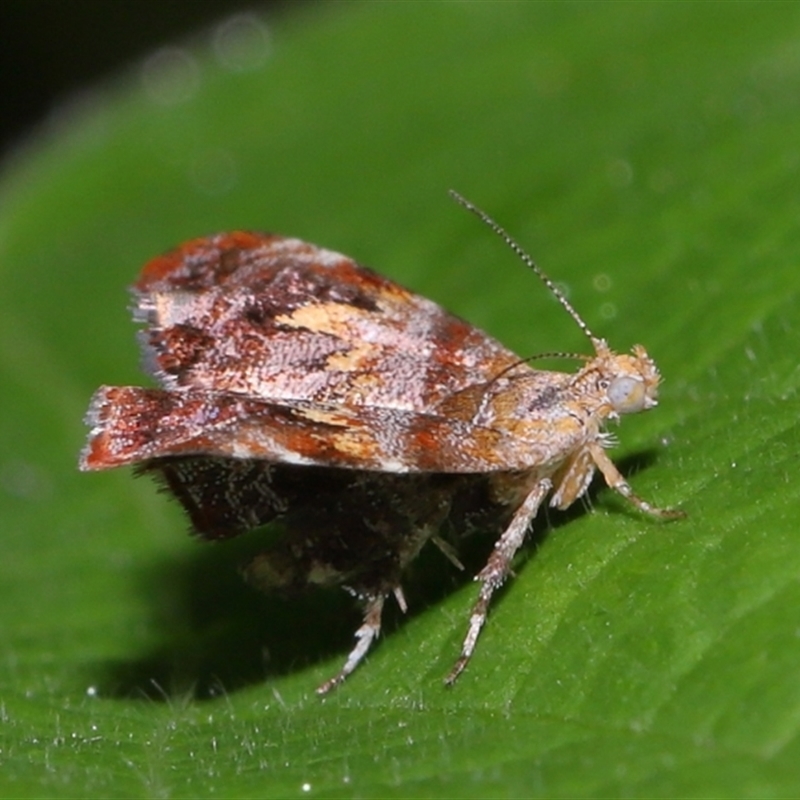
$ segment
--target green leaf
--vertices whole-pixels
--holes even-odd
[[[797,535],[800,264],[800,61],[798,4],[670,4],[414,3],[313,4],[269,22],[268,41],[250,16],[145,59],[116,81],[79,96],[5,164],[0,191],[0,403],[0,512],[3,522],[3,634],[0,664],[0,794],[21,797],[236,797],[785,796],[800,793],[800,540]],[[272,229],[345,252],[435,299],[526,355],[555,350],[586,351],[588,344],[565,313],[490,232],[446,198],[452,186],[494,215],[564,286],[592,329],[619,350],[644,343],[666,377],[659,409],[624,423],[615,456],[642,497],[688,511],[687,520],[656,524],[599,486],[590,509],[540,520],[515,578],[498,599],[470,667],[451,691],[441,685],[458,652],[476,587],[430,552],[410,586],[411,614],[390,616],[382,642],[341,690],[321,701],[312,688],[339,668],[359,619],[343,592],[291,603],[257,595],[238,581],[235,566],[259,537],[212,547],[192,542],[177,506],[125,472],[84,476],[74,466],[85,434],[80,419],[96,385],[143,383],[124,289],[145,259],[187,238],[230,228]],[[476,568],[492,544],[486,539],[468,543],[470,566]]]

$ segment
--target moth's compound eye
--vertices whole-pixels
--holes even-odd
[[[611,382],[607,391],[608,398],[615,411],[621,414],[639,412],[653,403],[647,403],[644,381],[640,379],[628,376],[614,378]]]

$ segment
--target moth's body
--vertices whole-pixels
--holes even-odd
[[[288,590],[308,585],[345,585],[362,600],[366,612],[357,643],[341,672],[319,689],[326,692],[353,671],[379,632],[382,605],[391,593],[404,608],[401,581],[407,566],[430,539],[453,557],[438,534],[446,527],[495,526],[502,532],[485,568],[475,577],[482,583],[460,659],[447,680],[454,680],[470,658],[493,592],[507,577],[512,560],[542,502],[565,509],[585,492],[597,467],[607,483],[648,513],[672,516],[638,499],[605,454],[605,422],[654,405],[659,374],[643,348],[637,346],[630,355],[617,355],[591,334],[560,294],[556,294],[591,339],[596,353],[574,374],[533,369],[492,338],[433,303],[335,253],[293,239],[236,232],[194,241],[146,265],[134,289],[147,367],[164,388],[102,387],[94,396],[87,420],[93,428],[81,462],[82,469],[103,469],[130,463],[157,476],[176,494],[201,537],[213,539],[236,535],[279,518],[285,520],[286,536],[274,549],[256,558],[246,572],[259,585]]]

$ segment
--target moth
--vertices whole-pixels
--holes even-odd
[[[289,237],[240,231],[195,239],[146,264],[132,290],[145,367],[161,388],[101,386],[91,401],[86,420],[91,430],[80,460],[81,470],[101,470],[127,465],[156,478],[183,506],[197,535],[208,540],[226,539],[281,519],[285,534],[244,568],[247,579],[264,588],[290,592],[310,586],[344,586],[363,607],[363,622],[355,633],[356,642],[340,671],[316,690],[322,695],[341,683],[358,666],[380,633],[383,606],[390,596],[406,611],[402,581],[409,565],[429,541],[459,564],[449,533],[491,527],[500,533],[486,564],[474,578],[480,585],[460,654],[445,681],[452,685],[470,661],[493,595],[510,575],[512,562],[542,504],[564,510],[585,494],[595,473],[642,512],[657,518],[681,517],[680,511],[655,507],[637,495],[606,454],[614,440],[605,427],[623,416],[655,407],[660,377],[654,362],[640,344],[619,355],[592,332],[558,288],[510,236],[486,214],[453,191],[454,200],[481,218],[537,275],[587,337],[593,350],[574,373],[536,369],[482,331],[346,256]]]

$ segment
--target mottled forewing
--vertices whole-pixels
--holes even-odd
[[[287,399],[350,407],[370,406],[428,413],[447,398],[472,386],[485,383],[516,362],[516,356],[483,332],[443,310],[440,306],[361,266],[345,256],[297,240],[263,234],[238,232],[194,240],[146,265],[133,289],[136,301],[136,318],[148,326],[141,334],[147,368],[166,389],[193,387],[280,401]]]
[[[86,420],[92,429],[81,459],[82,469],[98,470],[168,458],[198,456],[259,460],[272,463],[343,468],[395,473],[431,472],[450,473],[477,473],[528,469],[533,465],[550,463],[556,455],[546,440],[521,440],[514,429],[486,427],[452,417],[370,407],[355,409],[297,401],[280,404],[227,393],[192,390],[179,392],[133,387],[101,387],[94,397]]]

